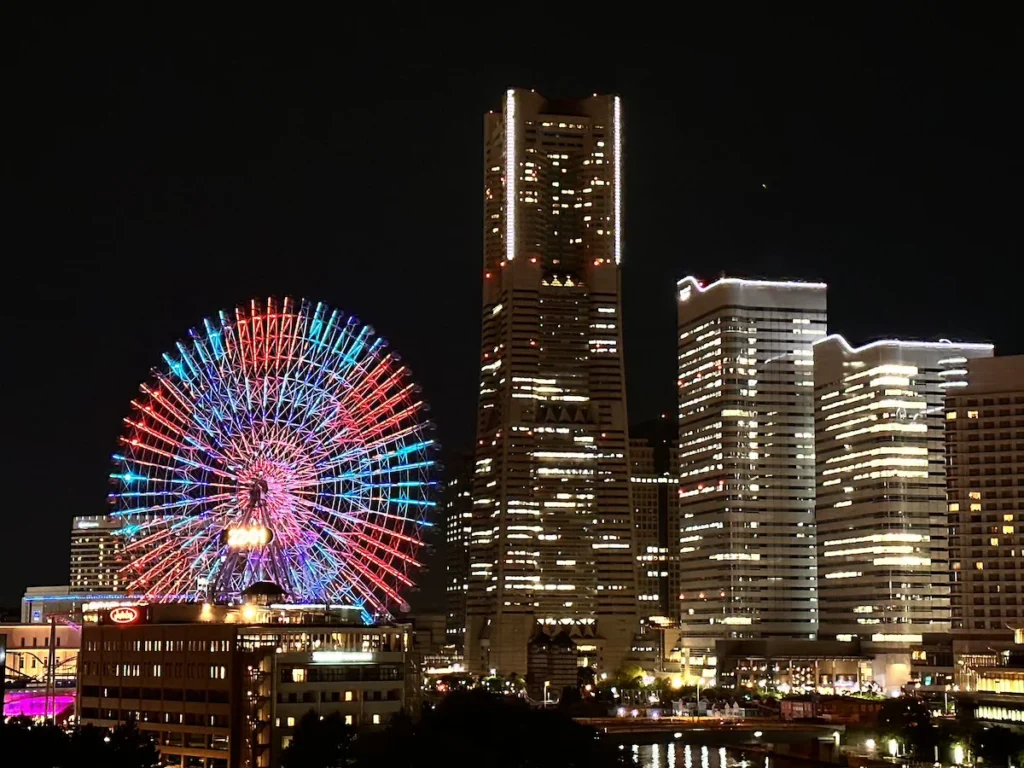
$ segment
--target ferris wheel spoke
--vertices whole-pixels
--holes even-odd
[[[378,607],[383,607],[373,594],[373,590],[368,588],[363,581],[363,577],[368,579],[379,589],[389,596],[396,600],[400,600],[400,596],[386,583],[386,581],[374,573],[362,562],[358,563],[363,566],[358,571],[354,569],[354,560],[349,560],[342,564],[343,571],[350,575],[354,582],[360,586],[361,591],[365,590],[364,594]],[[346,541],[346,546],[350,548],[351,544]]]
[[[315,502],[304,500],[304,503],[318,510],[329,517],[343,521],[356,528],[361,527],[370,530],[382,532],[411,544],[420,544],[420,539],[368,521],[362,516],[341,512]],[[360,512],[406,523],[413,523],[412,519],[370,509],[360,508]],[[351,526],[346,533],[352,533]]]
[[[161,442],[180,450],[189,452],[196,451],[205,451],[206,447],[181,442],[174,439],[168,435],[154,429],[142,421],[133,421],[127,418],[123,421],[131,426]]]
[[[372,453],[376,450],[388,449],[392,446],[403,446],[406,438],[417,436],[421,434],[420,428],[410,425],[401,428],[393,433],[380,436],[374,440],[363,443],[359,443],[338,453],[330,459],[329,464],[345,463],[365,459],[380,462],[397,456],[396,452],[402,451],[409,453],[415,452],[421,448],[425,449],[435,444],[433,440],[423,441],[414,445],[417,447],[399,447],[389,450],[385,453]]]
[[[376,556],[369,550],[350,540],[349,543],[351,550],[361,555],[395,578],[409,586],[414,584],[406,575]],[[422,565],[413,560],[408,562],[417,566]],[[394,555],[404,560],[405,558],[398,555]],[[393,553],[393,550],[386,550]]]
[[[403,384],[401,380],[405,373],[405,368],[399,368],[386,381],[359,395],[352,408],[357,423],[362,423],[373,419],[374,415],[383,411],[391,405],[404,401],[414,390],[415,386],[412,382]]]
[[[236,479],[234,475],[226,471],[181,455],[160,449],[147,443],[144,443],[137,439],[131,439],[122,437],[121,442],[132,448],[167,458],[184,465],[197,469],[202,469],[227,479],[232,480]]]
[[[215,421],[210,422],[202,416],[200,405],[203,401],[202,396],[187,397],[168,376],[158,372],[156,376],[162,387],[170,394],[170,398],[163,397],[159,391],[143,387],[142,391],[152,395],[154,399],[173,412],[183,426],[191,427],[193,432],[196,427],[213,439],[223,438],[223,427],[238,427],[237,408],[228,390],[220,384],[211,384],[211,391],[218,401],[224,402],[230,407],[223,411],[213,408],[209,409]],[[230,419],[224,415],[230,413]]]

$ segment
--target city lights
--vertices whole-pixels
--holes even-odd
[[[13,193],[8,212],[5,523],[0,541],[0,765],[232,768],[509,765],[569,768],[826,768],[1024,768],[1024,312],[1019,204],[1019,25],[1003,6],[890,3],[884,9],[700,6],[721,19],[672,21],[653,6],[373,7],[335,19],[283,5],[268,17],[218,5],[133,22],[111,3],[68,18],[15,2],[13,87],[5,89]]]

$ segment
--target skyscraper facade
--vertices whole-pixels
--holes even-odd
[[[550,101],[531,91],[512,89],[505,94],[502,109],[484,117],[484,242],[481,370],[470,548],[466,661],[472,671],[525,672],[527,643],[538,630],[566,629],[597,649],[598,664],[616,667],[627,649],[637,619],[628,463],[628,437],[623,370],[619,266],[622,260],[622,118],[619,97],[601,96],[575,101]]]
[[[449,469],[442,500],[445,518],[445,629],[447,644],[454,646],[457,651],[463,651],[466,627],[466,611],[468,570],[469,560],[468,556],[471,527],[472,506],[471,491],[472,475],[464,466],[464,461],[458,460]]]
[[[1024,626],[1024,356],[962,359],[955,363],[967,369],[968,386],[947,390],[945,421],[951,572],[952,629],[960,652],[983,652],[993,647],[1008,647],[1013,639],[1013,628]]]
[[[824,339],[814,347],[815,447],[818,488],[816,506],[821,637],[844,639],[858,638],[868,642],[876,655],[876,679],[891,690],[905,682],[906,666],[900,656],[922,641],[923,634],[950,632],[950,569],[947,519],[944,423],[944,396],[967,384],[966,360],[992,355],[992,345],[976,344],[881,341],[853,349],[841,336]]]
[[[106,515],[74,517],[72,524],[70,564],[70,592],[75,593],[115,593],[124,589],[126,584],[121,569],[128,563],[124,551],[124,539],[119,535],[122,527],[121,519]]]
[[[672,589],[676,589],[677,562],[670,549],[670,542],[675,539],[678,528],[678,452],[676,448],[676,427],[673,419],[663,418],[630,428],[630,477],[633,508],[638,612],[642,624],[661,619],[678,620],[678,599],[670,599]]]
[[[679,560],[679,604],[685,654],[707,653],[716,639],[777,636],[813,637],[816,630],[812,368],[812,345],[826,333],[826,285],[817,283],[779,282],[723,278],[707,285],[690,276],[678,283],[679,530],[675,537]]]

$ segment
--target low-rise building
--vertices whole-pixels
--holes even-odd
[[[81,632],[79,627],[70,625],[14,624],[0,625],[0,634],[6,635],[6,656],[4,668],[4,678],[11,684],[21,686],[43,685],[48,683],[59,686],[73,686],[76,678]]]
[[[1014,632],[1016,642],[1012,649],[999,653],[997,663],[992,666],[976,667],[974,671],[976,678],[976,687],[972,697],[975,717],[979,720],[987,723],[1009,727],[1015,730],[1024,731],[1024,628],[1018,628]]]
[[[24,716],[41,719],[54,719],[60,723],[74,712],[76,682],[81,631],[77,625],[51,623],[47,625],[39,624],[0,624],[0,636],[5,649],[0,652],[0,661],[4,671],[3,684],[6,694],[0,693],[4,699],[6,716]]]
[[[350,726],[380,726],[413,702],[414,677],[408,673],[412,637],[409,625],[369,626],[355,623],[358,616],[339,607],[269,604],[234,607],[203,605],[142,605],[117,607],[86,616],[79,673],[79,710],[82,723],[110,727],[131,717],[156,740],[163,765],[200,766],[204,768],[274,768],[280,764],[280,755],[293,738],[295,725],[310,710],[324,716],[338,712]]]
[[[778,638],[755,640],[725,640],[715,642],[719,686],[726,688],[766,689],[783,693],[851,693],[867,688],[872,682],[870,656],[862,652],[859,642],[855,639],[849,642]]]
[[[779,704],[782,720],[819,719],[841,724],[875,723],[882,701],[865,699],[851,696],[797,696],[783,699]]]

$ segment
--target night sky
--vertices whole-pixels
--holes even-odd
[[[27,585],[66,583],[71,517],[106,511],[107,474],[129,401],[162,354],[204,317],[255,296],[292,294],[338,306],[371,324],[399,350],[423,388],[448,451],[472,444],[479,347],[483,115],[511,84],[556,97],[615,91],[623,96],[626,127],[624,314],[629,406],[634,423],[674,409],[675,325],[674,282],[687,274],[819,279],[829,282],[829,327],[858,343],[887,336],[994,341],[999,354],[1024,352],[1021,304],[1021,26],[1011,19],[965,15],[967,6],[844,5],[845,15],[748,17],[741,5],[716,18],[697,18],[680,6],[667,15],[624,17],[590,4],[572,6],[593,23],[562,16],[552,5],[522,4],[528,22],[508,24],[518,6],[505,4],[448,19],[381,3],[376,16],[255,17],[246,5],[233,17],[192,16],[116,15],[5,17],[2,54],[4,319],[3,522],[0,526],[0,601],[13,604]],[[413,606],[438,603],[422,593]]]

